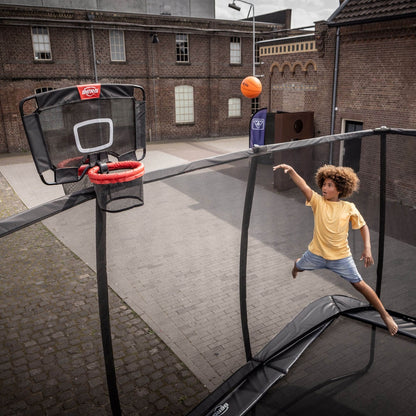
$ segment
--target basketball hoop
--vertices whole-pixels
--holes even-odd
[[[122,211],[143,205],[143,183],[142,178],[144,174],[144,164],[138,161],[123,161],[119,162],[111,162],[104,164],[95,166],[88,171],[88,176],[95,189],[99,206],[103,210],[109,212],[118,212]]]

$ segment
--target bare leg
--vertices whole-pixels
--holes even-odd
[[[366,283],[363,281],[361,281],[356,283],[352,283],[355,289],[357,289],[369,302],[380,314],[381,318],[382,318],[386,325],[388,330],[392,336],[396,335],[398,330],[398,326],[391,316],[385,309],[381,301],[374,290]]]
[[[299,258],[295,261],[292,271],[292,277],[295,278],[297,277],[297,273],[299,272],[303,272],[303,270],[301,270],[296,267],[296,262],[301,259]]]

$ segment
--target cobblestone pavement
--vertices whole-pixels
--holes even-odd
[[[113,339],[121,404],[125,415],[183,415],[245,362],[239,312],[238,274],[240,233],[247,174],[247,160],[145,185],[145,206],[108,217],[107,233],[114,237],[108,240],[108,265]],[[109,412],[99,330],[95,275],[94,203],[91,201],[0,240],[0,320],[1,349],[0,378],[2,385],[0,407],[14,414],[101,414]],[[276,193],[272,188],[271,165],[260,165],[251,219],[248,266],[248,311],[253,354],[257,352],[306,306],[315,299],[328,294],[345,294],[359,297],[352,287],[330,273],[306,273],[296,280],[290,276],[294,255],[300,255],[312,236],[312,218],[299,192]],[[414,315],[415,284],[410,271],[416,267],[416,248],[388,238],[385,249],[385,276],[383,282],[383,299],[387,307]],[[27,157],[12,157],[8,160],[2,159],[0,167],[7,180],[0,183],[1,215],[8,216],[24,207],[8,185],[13,187],[26,206],[30,207],[54,199],[57,187],[44,187]],[[203,142],[154,144],[148,147],[146,170],[243,149],[248,140]],[[361,236],[351,232],[351,247],[355,258],[359,259],[362,248]],[[376,267],[365,269],[360,262],[359,270],[370,285],[375,287]],[[377,234],[372,231],[373,255],[377,256]],[[15,388],[7,386],[6,380],[13,380]],[[21,404],[27,410],[10,409]],[[46,412],[38,406],[49,406]]]
[[[98,315],[97,290],[95,273],[63,244],[41,223],[0,239],[0,416],[37,415],[100,415],[111,414],[108,397]],[[146,323],[113,292],[109,290],[114,355],[121,406],[124,415],[184,415],[209,392]],[[4,218],[26,209],[2,175],[0,175],[0,217]]]

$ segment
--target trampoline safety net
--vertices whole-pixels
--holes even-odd
[[[359,191],[351,198],[369,224],[375,265],[366,269],[360,261],[362,242],[360,232],[351,230],[348,241],[364,281],[376,289],[380,230],[380,167],[373,161],[381,159],[380,135],[366,132],[357,146],[349,147],[350,135],[344,140],[314,140],[267,146],[258,153],[248,150],[235,157],[213,158],[191,165],[179,160],[175,167],[147,172],[144,177],[145,204],[141,207],[107,216],[107,259],[114,354],[121,406],[124,414],[161,414],[218,416],[223,415],[412,415],[416,404],[414,392],[416,358],[415,339],[402,334],[392,338],[361,296],[348,282],[328,271],[303,272],[294,280],[290,273],[294,260],[302,255],[312,237],[313,216],[302,195],[281,173],[273,174],[272,164],[286,161],[298,169],[312,187],[315,169],[328,162],[330,152],[334,165],[340,162],[347,146],[361,182]],[[25,395],[49,397],[37,404],[40,412],[61,411],[72,402],[87,415],[110,414],[100,344],[95,280],[94,193],[88,189],[75,196],[68,195],[46,208],[27,209],[7,193],[9,204],[0,222],[0,299],[2,370],[1,406],[5,415],[10,415],[26,402]],[[387,309],[413,318],[416,314],[416,247],[414,189],[405,178],[416,176],[415,136],[388,131],[386,144],[387,170],[381,298]],[[247,319],[252,357],[247,363],[242,331],[239,294],[241,234],[248,179],[254,158],[257,164],[254,193],[248,235],[246,282]],[[340,312],[331,300],[337,295],[336,305],[347,303],[363,312],[362,316]],[[256,383],[250,377],[255,372],[268,386],[252,395]],[[409,333],[414,335],[414,321],[400,321]],[[7,189],[7,169],[2,165],[2,189]],[[239,387],[246,391],[240,396],[234,396]]]

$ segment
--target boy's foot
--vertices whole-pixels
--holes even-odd
[[[303,270],[299,270],[296,266],[296,262],[301,259],[299,257],[294,263],[294,265],[292,269],[292,277],[295,278],[297,277],[297,273],[300,272],[304,271]]]
[[[389,315],[387,315],[387,316],[383,318],[383,320],[385,323],[389,332],[392,336],[396,335],[398,331],[398,326],[391,316]]]

